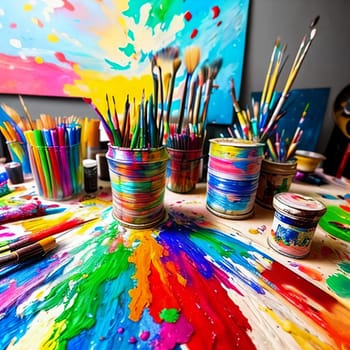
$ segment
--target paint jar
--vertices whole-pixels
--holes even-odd
[[[260,205],[268,209],[273,209],[272,203],[274,195],[278,193],[284,192],[288,192],[290,188],[293,178],[296,173],[296,166],[297,164],[295,160],[284,162],[277,162],[267,159],[263,159],[260,172],[259,181],[256,197],[256,202]]]
[[[96,192],[98,187],[97,176],[97,161],[93,159],[84,159],[83,162],[84,183],[84,189],[86,193],[91,193]]]
[[[167,163],[166,176],[166,185],[169,190],[173,192],[182,193],[187,193],[193,190],[199,180],[201,163],[202,155],[202,149],[191,149],[187,150],[170,148],[168,146],[169,159]]]
[[[208,210],[220,217],[231,219],[244,219],[253,215],[261,164],[264,152],[264,144],[251,141],[231,138],[218,138],[209,140],[209,152],[206,203]]]
[[[8,177],[7,173],[5,169],[0,169],[0,197],[5,195],[11,192],[8,186]]]
[[[99,179],[105,181],[110,181],[110,178],[108,164],[106,156],[106,152],[104,153],[100,153],[96,154],[97,168],[97,174]]]
[[[15,141],[8,141],[6,142],[10,155],[11,159],[13,162],[17,162],[21,164],[24,177],[25,178],[32,178],[32,173],[29,158],[27,147],[27,143]]]
[[[44,198],[50,200],[64,200],[69,199],[82,192],[83,182],[83,171],[81,159],[80,144],[75,144],[70,146],[52,146],[48,147],[44,146],[32,146],[28,147],[31,166],[34,180],[38,190],[39,195]]]
[[[114,146],[108,144],[107,158],[109,169],[111,183],[113,210],[113,215],[122,225],[132,228],[148,228],[156,225],[165,217],[164,198],[166,178],[166,167],[169,156],[166,147],[153,148],[147,149],[132,149]]]
[[[273,206],[275,209],[274,217],[270,233],[268,237],[268,244],[276,251],[284,255],[295,258],[303,258],[310,252],[313,236],[319,221],[322,216],[326,211],[326,207],[320,202],[310,197],[295,193],[287,192],[275,194],[273,201]]]
[[[21,163],[17,162],[9,162],[4,165],[6,172],[10,181],[13,185],[23,183],[24,181],[24,179],[22,167]]]

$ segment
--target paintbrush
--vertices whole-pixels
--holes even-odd
[[[89,222],[96,219],[96,218],[83,219],[75,217],[67,221],[63,222],[58,225],[52,226],[46,229],[41,230],[41,231],[24,235],[10,242],[5,245],[0,246],[0,253],[7,251],[13,251],[43,239],[72,229],[78,226]]]
[[[0,268],[10,264],[20,263],[34,258],[39,258],[44,256],[51,251],[57,247],[57,243],[54,237],[50,236],[43,239],[39,241],[18,249],[11,252],[7,254],[0,256]]]
[[[180,107],[179,117],[178,121],[177,132],[179,135],[182,131],[182,128],[184,120],[184,115],[187,97],[187,93],[192,76],[200,60],[200,48],[197,46],[190,46],[185,50],[184,55],[184,62],[186,70],[186,75]]]
[[[196,94],[195,98],[193,116],[193,123],[195,126],[198,122],[200,111],[201,100],[202,96],[203,90],[204,85],[207,80],[208,76],[208,73],[209,69],[207,64],[203,64],[200,68],[199,72],[198,73],[198,85],[196,90]]]
[[[206,87],[204,104],[202,113],[201,118],[201,122],[203,125],[203,130],[205,130],[206,121],[208,110],[211,95],[214,81],[216,78],[222,66],[223,61],[222,58],[217,58],[209,64],[209,69],[208,78],[206,83]]]
[[[316,30],[315,26],[318,21],[317,16],[312,22],[310,26],[310,32],[308,36],[304,36],[301,43],[289,74],[283,90],[271,117],[260,138],[260,140],[263,140],[267,133],[274,123],[287,97],[291,87],[296,78],[301,66],[310,47],[316,35],[317,30]]]
[[[28,109],[24,101],[24,100],[21,95],[19,95],[19,99],[24,111],[27,118],[30,126],[32,130],[33,128],[34,130],[34,124]]]
[[[167,100],[167,104],[166,121],[166,127],[169,128],[170,119],[171,113],[171,109],[172,105],[174,88],[175,84],[176,75],[180,66],[182,62],[180,58],[176,57],[175,57],[172,64],[172,71],[169,84],[169,88]]]

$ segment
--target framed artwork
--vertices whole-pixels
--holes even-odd
[[[227,117],[232,115],[229,79],[234,77],[237,93],[240,89],[248,18],[249,0],[219,0],[215,2],[207,0],[169,0],[163,1],[131,0],[127,1],[115,0],[65,0],[59,1],[29,0],[18,0],[15,7],[12,0],[3,0],[0,5],[0,35],[1,39],[0,60],[0,93],[47,96],[95,98],[99,95],[103,96],[107,92],[116,95],[119,110],[124,106],[124,96],[128,94],[141,95],[144,90],[151,91],[152,79],[150,58],[157,51],[170,47],[178,47],[181,56],[187,46],[199,46],[201,50],[200,63],[209,62],[220,57],[224,61],[216,78],[208,116],[218,122],[227,121]],[[185,78],[185,69],[182,63],[176,76],[174,102],[176,108],[176,89]]]

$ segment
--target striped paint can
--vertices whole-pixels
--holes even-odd
[[[165,217],[164,199],[166,176],[166,168],[168,157],[168,153],[165,147],[145,149],[133,149],[120,147],[109,145],[106,156],[108,163],[112,193],[113,215],[122,225],[132,228],[149,228],[159,223]]]
[[[207,186],[206,203],[208,210],[218,216],[230,219],[244,219],[253,215],[261,165],[264,152],[264,144],[251,141],[231,138],[210,139],[207,181]]]

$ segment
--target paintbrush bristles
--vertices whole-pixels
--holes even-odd
[[[196,46],[191,46],[185,50],[184,55],[184,63],[188,74],[192,74],[198,65],[199,63],[201,54],[200,47]]]

